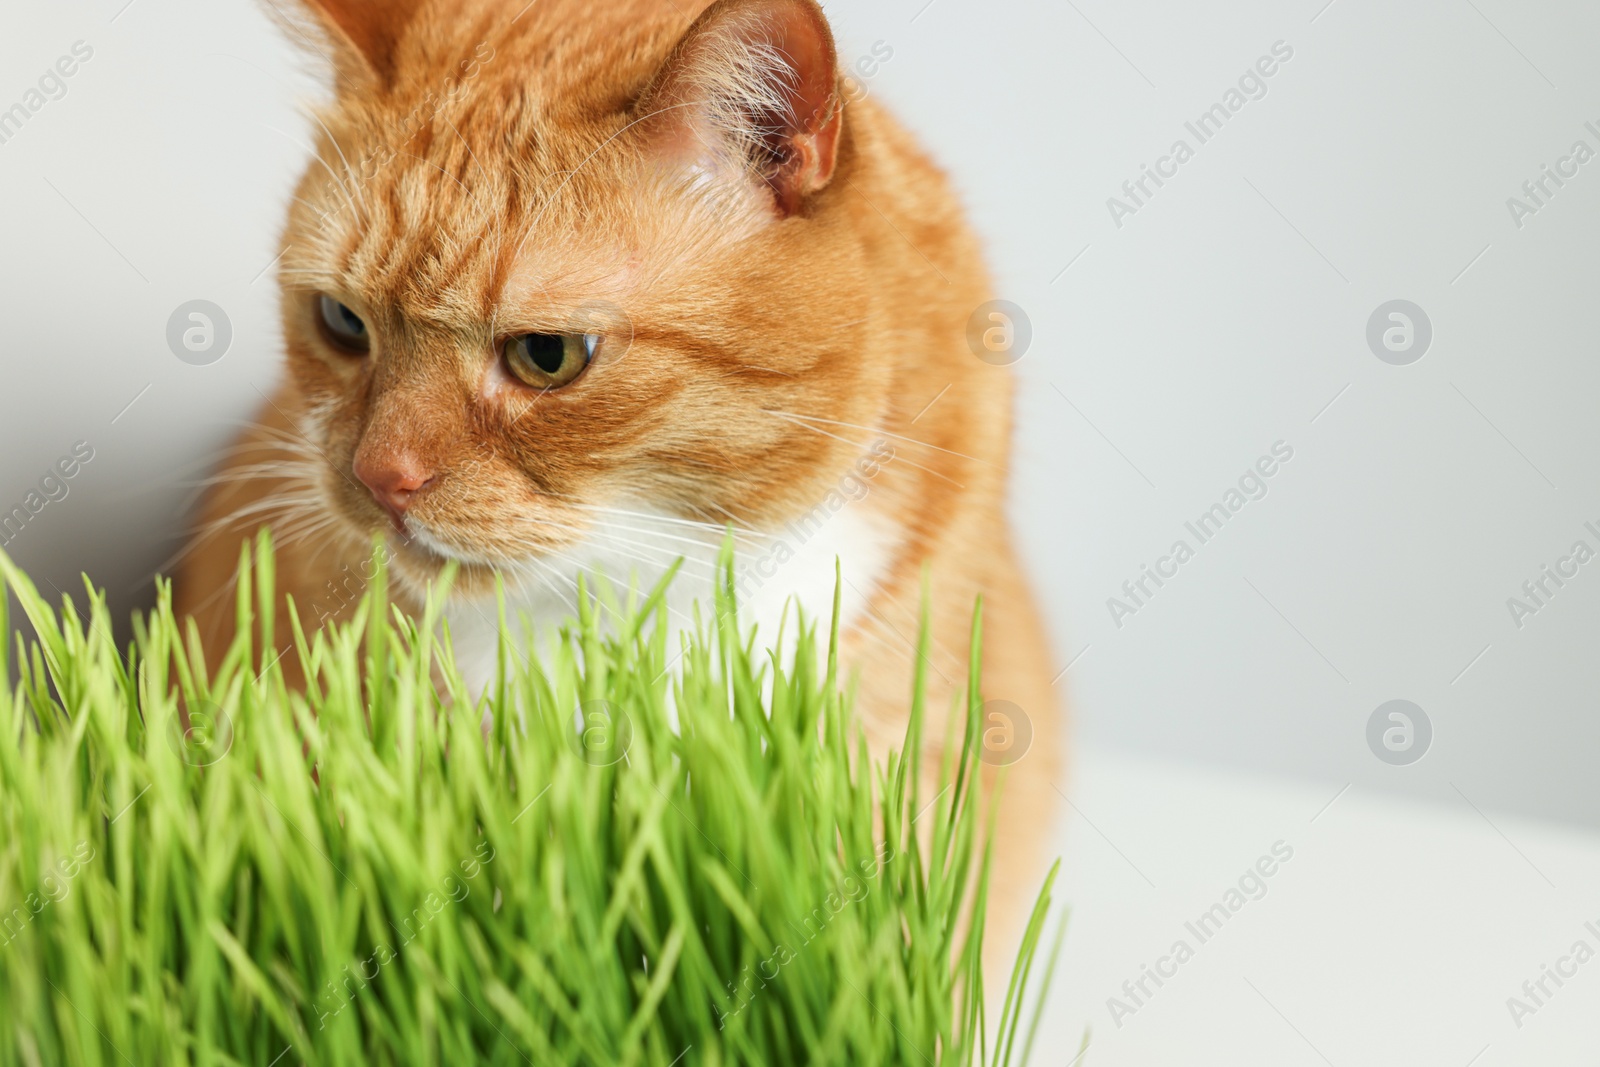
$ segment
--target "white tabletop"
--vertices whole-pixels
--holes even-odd
[[[1078,752],[1059,839],[1064,865],[1059,899],[1073,908],[1069,931],[1032,1064],[1059,1067],[1073,1063],[1086,1027],[1092,1031],[1088,1067],[1223,1065],[1230,1067],[1409,1067],[1592,1066],[1600,1061],[1600,837],[1565,827],[1480,812],[1465,797],[1455,806],[1436,806],[1350,788],[1314,787],[1091,748]],[[1244,880],[1257,899],[1228,891],[1278,844],[1292,858],[1263,863],[1271,877]],[[1203,928],[1189,929],[1216,903],[1237,908]],[[1157,964],[1172,976],[1133,985],[1137,1000],[1123,989]],[[1171,954],[1180,940],[1194,953],[1181,963]],[[1580,963],[1573,950],[1580,941],[1597,955]],[[1543,968],[1568,971],[1560,986]],[[1512,1014],[1512,996],[1532,1010]]]

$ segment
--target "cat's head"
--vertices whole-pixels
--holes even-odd
[[[823,493],[868,442],[820,431],[795,415],[865,425],[878,418],[890,375],[860,240],[845,200],[862,162],[841,94],[833,37],[815,0],[720,0],[698,15],[669,0],[305,0],[297,30],[333,61],[336,99],[317,116],[318,154],[300,185],[286,234],[281,276],[288,356],[307,438],[327,463],[319,478],[328,505],[353,532],[393,531],[401,574],[425,579],[447,559],[461,560],[465,580],[581,545],[604,509],[644,509],[718,524],[778,522]]]

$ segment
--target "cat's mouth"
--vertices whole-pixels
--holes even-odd
[[[375,536],[381,536],[387,546],[389,559],[402,576],[424,584],[437,578],[448,564],[456,563],[464,577],[483,571],[491,571],[506,561],[469,534],[454,536],[411,509],[399,512],[383,508],[371,499],[353,500],[351,494],[336,491],[328,505],[343,513],[353,532],[361,541],[368,542]]]
[[[479,543],[463,545],[458,540],[409,515],[402,526],[381,528],[390,546],[393,561],[406,576],[425,584],[437,578],[449,563],[457,566],[457,588],[474,589],[485,582],[492,583],[495,575],[509,568],[514,569],[525,560]],[[538,545],[525,541],[527,556],[538,556]]]
[[[483,553],[471,551],[450,543],[433,533],[423,524],[414,520],[407,520],[397,531],[395,538],[403,548],[409,550],[432,564],[434,569],[440,569],[448,562],[481,567],[492,567],[496,562]]]
[[[484,595],[493,590],[496,575],[500,568],[486,553],[462,547],[439,535],[414,519],[408,519],[400,529],[388,524],[374,528],[385,534],[388,562],[395,577],[416,596],[421,597],[441,576],[448,566],[456,565],[456,576],[452,586],[453,593],[470,597]]]

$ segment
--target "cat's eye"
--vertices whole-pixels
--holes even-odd
[[[503,356],[508,370],[521,381],[533,387],[544,389],[557,388],[572,383],[584,370],[593,358],[600,340],[597,334],[526,334],[509,338],[503,344]]]
[[[318,302],[320,318],[324,333],[333,344],[351,354],[364,354],[370,350],[370,338],[366,323],[348,307],[326,295],[321,295]]]

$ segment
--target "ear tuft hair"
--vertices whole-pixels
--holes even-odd
[[[703,13],[680,41],[640,102],[640,110],[657,141],[670,153],[720,170],[754,174],[772,191],[780,215],[797,214],[806,198],[829,184],[836,166],[844,104],[838,90],[837,56],[833,36],[820,7],[812,0],[719,0]]]
[[[352,86],[387,86],[393,83],[397,49],[403,33],[420,6],[422,0],[265,0],[272,15],[296,37],[313,42],[315,47],[329,55],[342,89]]]

